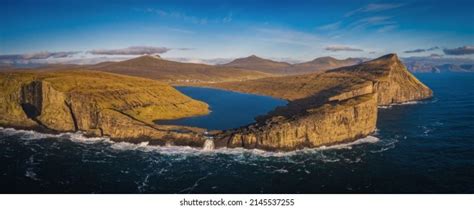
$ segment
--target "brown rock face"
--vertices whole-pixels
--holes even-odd
[[[71,132],[80,131],[93,136],[108,136],[115,140],[148,141],[153,144],[201,144],[205,141],[201,137],[203,131],[195,128],[171,126],[155,126],[152,121],[158,119],[168,119],[208,114],[208,105],[192,99],[182,94],[167,84],[145,79],[90,71],[62,71],[60,72],[30,72],[4,73],[0,74],[0,85],[3,89],[0,93],[0,125],[20,128],[37,129],[44,131],[59,132]]]
[[[395,54],[390,54],[363,64],[350,67],[341,68],[331,71],[335,73],[341,73],[356,76],[373,82],[374,91],[378,93],[378,105],[387,105],[430,98],[432,96],[433,92],[409,72]]]
[[[376,94],[367,94],[367,95],[355,97],[344,101],[340,101],[329,103],[314,109],[307,109],[305,113],[289,118],[278,116],[266,121],[262,124],[257,124],[224,134],[219,145],[225,144],[229,147],[233,147],[256,148],[268,150],[292,150],[307,147],[318,147],[324,145],[329,145],[354,140],[368,135],[374,131],[377,116]]]
[[[263,79],[262,83],[257,80],[238,85],[234,83],[218,84],[219,87],[247,92],[265,94],[289,99],[290,103],[285,108],[281,108],[260,119],[258,123],[245,127],[228,131],[218,136],[217,146],[256,148],[270,150],[292,150],[307,147],[316,147],[350,141],[367,136],[375,131],[377,118],[377,106],[423,99],[432,97],[432,91],[410,74],[394,54],[390,54],[375,60],[358,65],[336,69],[324,73],[307,76],[301,76],[285,77],[291,81],[281,85],[274,85],[280,82],[286,82],[281,78]],[[297,93],[290,92],[299,89],[301,91]],[[270,86],[264,84],[273,84]]]

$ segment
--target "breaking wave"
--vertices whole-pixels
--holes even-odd
[[[395,106],[415,105],[419,104],[423,104],[434,103],[438,102],[438,100],[439,99],[435,98],[431,100],[430,100],[410,101],[401,103],[396,103],[388,105],[381,105],[377,107],[380,109],[389,109]]]
[[[65,139],[76,143],[89,144],[93,144],[100,143],[106,145],[112,149],[122,151],[128,151],[133,150],[147,152],[158,152],[165,155],[180,155],[184,154],[199,155],[223,154],[230,155],[249,154],[264,157],[285,157],[295,155],[319,152],[325,150],[341,150],[345,149],[349,150],[358,145],[367,144],[373,144],[378,142],[381,140],[374,136],[368,136],[352,142],[328,146],[324,146],[316,148],[306,148],[299,150],[284,152],[273,152],[256,149],[232,148],[205,149],[186,146],[161,146],[149,145],[149,142],[142,142],[137,144],[125,142],[115,142],[106,137],[86,137],[82,132],[53,134],[42,133],[30,130],[19,130],[12,128],[6,128],[0,127],[0,132],[5,136],[16,136],[23,140],[47,139],[50,138]]]

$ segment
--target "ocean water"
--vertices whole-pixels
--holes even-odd
[[[176,120],[154,121],[158,124],[184,125],[205,128],[211,130],[222,130],[236,128],[255,122],[254,118],[259,115],[264,115],[278,106],[285,106],[288,102],[285,100],[264,96],[254,95],[209,88],[195,87],[176,87],[176,89],[189,96],[195,99],[206,102],[210,107],[211,112],[207,115]]]
[[[373,135],[348,144],[284,153],[267,152],[258,150],[226,149],[207,151],[186,147],[159,147],[143,144],[114,143],[106,138],[85,138],[80,133],[52,135],[0,128],[0,193],[7,193],[474,193],[474,74],[418,74],[417,77],[434,90],[435,96],[432,100],[380,108],[377,130]]]

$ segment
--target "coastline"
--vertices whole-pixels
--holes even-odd
[[[115,141],[122,141],[164,146],[171,145],[202,147],[207,139],[207,135],[213,139],[216,148],[225,147],[233,148],[262,149],[272,151],[288,151],[347,143],[370,135],[376,130],[377,112],[379,106],[422,100],[433,97],[432,91],[418,80],[408,71],[395,54],[389,54],[374,60],[355,65],[303,76],[275,77],[231,83],[221,83],[215,88],[251,93],[259,92],[263,95],[290,100],[286,106],[277,108],[265,116],[257,118],[257,122],[243,127],[221,131],[214,131],[189,126],[157,125],[152,123],[160,118],[175,118],[178,114],[183,117],[208,112],[208,105],[188,97],[167,84],[152,80],[92,71],[66,71],[42,73],[26,72],[24,78],[22,73],[12,73],[2,80],[2,85],[8,86],[12,76],[23,79],[3,93],[4,105],[0,110],[4,111],[0,121],[6,127],[24,127],[41,131],[62,132],[82,131],[88,136],[101,137],[105,136]],[[294,89],[301,88],[301,84],[307,88],[300,92]],[[245,89],[233,89],[234,84]],[[89,79],[98,79],[92,84]],[[35,110],[29,112],[25,107]],[[21,91],[15,90],[16,85]],[[152,93],[163,91],[167,93]]]

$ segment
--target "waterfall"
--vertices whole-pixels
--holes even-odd
[[[215,146],[214,147],[214,143],[212,139],[206,139],[203,146],[203,150],[205,151],[209,151],[213,150]]]

